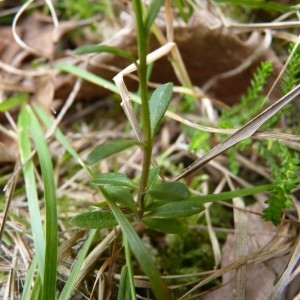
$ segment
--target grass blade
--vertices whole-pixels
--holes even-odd
[[[0,103],[0,112],[4,112],[9,110],[22,104],[26,103],[28,99],[28,94],[24,93],[21,93],[5,99],[4,101]]]
[[[23,166],[23,170],[26,192],[28,203],[30,219],[33,240],[36,253],[38,267],[40,275],[44,274],[45,248],[45,237],[44,237],[42,221],[38,200],[37,189],[34,171],[34,165],[32,161],[33,160],[29,160],[31,153],[31,148],[29,136],[30,124],[30,115],[23,108],[20,112],[18,121],[19,135],[19,140],[18,138],[20,155]]]
[[[148,9],[146,17],[144,24],[145,24],[145,29],[148,30],[149,30],[154,21],[158,14],[161,6],[164,2],[164,0],[152,0]]]
[[[30,265],[29,269],[26,275],[25,282],[23,287],[22,296],[21,300],[25,300],[30,299],[30,294],[32,283],[34,278],[35,272],[37,265],[37,260],[38,262],[37,256],[35,256],[32,261]]]
[[[76,261],[65,285],[58,299],[59,300],[66,300],[70,299],[70,296],[74,288],[76,281],[78,275],[83,262],[85,258],[93,240],[97,232],[97,230],[91,230],[89,234],[88,238],[85,242],[82,248],[77,256]]]
[[[45,137],[38,120],[29,106],[25,107],[30,117],[31,124],[30,128],[32,136],[37,152],[41,169],[42,177],[43,181],[46,213],[45,217],[46,235],[45,262],[45,268],[43,276],[43,284],[42,299],[49,299],[49,297],[55,297],[56,291],[57,254],[58,246],[57,219],[56,187],[55,185],[51,157]]]
[[[80,156],[79,155],[73,148],[63,133],[58,129],[54,130],[54,135],[56,138],[61,144],[70,154],[75,160],[77,160],[80,165],[90,174],[92,173],[90,171],[86,164],[82,161]],[[37,105],[34,105],[34,110],[39,117],[42,122],[46,125],[47,129],[51,128],[54,122],[52,118],[47,113],[43,108]]]
[[[108,53],[110,54],[119,56],[129,60],[132,63],[136,61],[136,58],[129,52],[119,48],[111,46],[105,45],[85,45],[80,47],[75,50],[75,54],[81,55],[79,54],[98,53]]]

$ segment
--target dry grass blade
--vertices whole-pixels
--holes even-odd
[[[193,293],[198,289],[206,284],[232,270],[235,270],[245,264],[250,264],[256,262],[262,261],[266,261],[274,257],[285,255],[291,251],[291,247],[293,247],[293,243],[289,242],[282,241],[276,244],[275,245],[273,239],[269,244],[258,250],[236,260],[232,263],[223,268],[217,270],[197,284],[185,294],[178,300],[188,299],[187,297]]]
[[[224,141],[213,148],[201,158],[197,160],[179,174],[170,180],[174,181],[178,180],[190,174],[195,172],[214,158],[223,152],[242,141],[252,136],[260,127],[280,110],[285,106],[295,100],[300,93],[300,84],[291,91],[280,99],[270,106],[257,116],[250,121],[240,129]]]
[[[298,236],[298,239],[296,243],[290,260],[288,265],[278,281],[277,282],[270,296],[270,299],[274,300],[278,300],[283,299],[284,295],[285,295],[286,289],[293,280],[296,279],[295,283],[294,283],[299,292],[299,285],[297,282],[297,277],[299,281],[299,272],[300,250],[300,239]],[[299,293],[298,294],[294,299],[298,299]]]
[[[0,229],[0,244],[2,239],[2,234],[3,234],[7,217],[11,201],[17,184],[18,176],[21,170],[20,167],[20,163],[19,159],[18,159],[15,165],[15,175],[10,183],[8,187],[8,194],[5,208],[1,224]]]
[[[247,238],[248,233],[247,222],[247,215],[243,209],[245,209],[245,204],[242,198],[233,198],[234,211],[235,237],[235,247],[234,251],[235,255],[235,259],[238,259],[247,255],[248,251]],[[245,264],[236,269],[236,286],[237,298],[241,300],[246,299],[246,276],[247,268]],[[231,190],[234,190],[235,188],[230,178],[231,177],[227,177],[228,183]]]

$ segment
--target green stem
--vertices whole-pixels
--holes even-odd
[[[149,35],[148,31],[145,27],[143,20],[142,8],[140,0],[134,0],[133,5],[136,18],[136,24],[138,48],[138,52],[139,62],[138,67],[139,81],[140,95],[142,103],[141,111],[142,117],[142,122],[144,137],[144,152],[143,161],[142,172],[138,195],[138,200],[139,214],[142,215],[144,206],[145,191],[147,186],[148,181],[148,177],[151,164],[151,160],[152,150],[153,143],[151,133],[150,116],[148,98],[147,75],[147,64],[146,60],[148,40]]]

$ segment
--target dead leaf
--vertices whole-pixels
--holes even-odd
[[[18,156],[18,150],[16,141],[1,133],[0,134],[0,163],[2,163],[15,162]]]
[[[208,80],[217,75],[233,69],[237,67],[251,55],[259,46],[263,39],[263,35],[257,32],[253,32],[247,40],[242,40],[234,31],[224,27],[221,23],[219,19],[206,8],[202,7],[196,11],[188,24],[174,24],[174,40],[177,44],[188,72],[193,84],[201,88]],[[237,75],[216,81],[209,91],[211,95],[227,103],[233,103],[237,102],[248,86],[253,73],[261,60],[269,60],[273,62],[274,66],[274,71],[270,81],[272,82],[278,74],[282,65],[279,60],[271,49],[267,49],[250,66]],[[91,72],[96,74],[106,79],[110,80],[122,69],[126,67],[129,63],[122,58],[106,54],[98,54],[91,59],[87,69]],[[105,44],[117,47],[130,52],[134,55],[137,55],[136,42],[136,37],[133,18],[128,20],[125,26],[111,38],[102,42]],[[162,83],[171,81],[177,83],[177,79],[167,58],[163,58],[154,64],[153,73],[151,77],[151,81]],[[84,83],[81,91],[79,97],[83,99],[90,99],[96,96],[98,97],[108,92],[105,89],[86,82]],[[65,98],[71,87],[69,84],[60,86],[58,82],[57,98]],[[159,44],[153,36],[150,42],[149,52],[159,48]],[[129,88],[136,88],[137,83],[129,79],[125,81]],[[161,25],[161,29],[164,30],[164,25]]]
[[[268,300],[274,286],[274,283],[277,278],[285,268],[291,255],[284,255],[282,256],[273,258],[264,262],[259,262],[247,264],[246,285],[246,300]],[[260,215],[252,214],[248,214],[248,239],[249,253],[250,253],[262,248],[270,242],[277,232],[277,228],[269,222],[265,222]],[[236,290],[235,271],[232,271],[223,275],[222,280],[223,285],[216,290],[208,294],[205,298],[205,300],[217,300],[221,299],[226,300],[232,300],[236,299]],[[233,234],[229,234],[226,242],[222,250],[222,268],[234,262],[234,255],[233,251],[235,242]],[[261,212],[262,208],[260,204],[257,203],[246,208],[253,211]],[[287,236],[285,240],[289,240]],[[293,298],[285,298],[289,300]]]

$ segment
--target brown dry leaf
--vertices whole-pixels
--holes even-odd
[[[33,96],[33,101],[35,101],[41,105],[45,110],[50,111],[50,109],[53,103],[54,91],[55,93],[53,80],[54,79],[49,76],[45,76],[37,79],[37,85],[36,83],[37,88],[35,93]]]
[[[188,24],[174,24],[174,41],[176,42],[184,62],[193,84],[201,88],[210,79],[215,76],[233,69],[237,67],[245,61],[259,46],[262,42],[264,36],[258,32],[253,32],[248,39],[243,40],[233,31],[223,26],[219,18],[209,11],[206,7],[202,7],[195,12]],[[263,60],[271,60],[274,64],[274,72],[270,81],[274,80],[278,74],[282,65],[279,60],[271,49],[262,52],[258,59],[254,60],[250,67],[236,75],[223,79],[217,80],[209,91],[213,96],[227,103],[233,103],[237,102],[248,86],[252,75],[259,62]],[[116,74],[118,69],[122,69],[128,65],[128,61],[118,57],[106,54],[99,54],[90,59],[87,70],[106,79],[111,80]],[[123,28],[111,38],[102,42],[105,44],[114,46],[130,52],[135,56],[137,52],[136,45],[136,35],[134,27],[134,18],[129,19]],[[174,72],[167,58],[164,58],[155,63],[151,80],[155,82],[162,83],[170,81],[177,82]],[[81,89],[80,98],[88,99],[105,94],[107,92],[102,88],[86,82]],[[59,98],[64,98],[71,87],[70,84],[58,86],[57,94]],[[149,52],[159,48],[156,38],[152,37],[150,43]],[[136,83],[128,79],[129,88],[135,87]],[[166,24],[160,24],[159,26],[163,31]],[[88,59],[88,56],[82,56]]]
[[[268,299],[274,287],[274,282],[282,272],[286,266],[290,258],[290,255],[283,255],[281,256],[272,258],[264,262],[259,262],[247,264],[246,285],[246,300],[264,300]],[[265,222],[260,215],[252,214],[248,214],[248,239],[249,253],[250,253],[262,248],[270,242],[275,236],[278,229],[269,222]],[[221,299],[226,300],[232,300],[236,299],[236,282],[235,271],[232,271],[223,275],[222,280],[223,285],[216,290],[208,294],[205,298],[207,300],[217,300]],[[229,234],[226,242],[222,250],[222,268],[234,262],[234,245],[235,243],[233,234]],[[261,205],[258,203],[247,207],[248,210],[261,212]],[[292,299],[291,291],[287,290],[286,293],[287,299]],[[283,232],[284,234],[283,239],[288,239],[288,232]]]
[[[16,141],[9,137],[0,133],[0,163],[2,163],[15,162],[18,156],[18,150]]]
[[[15,42],[14,38],[13,37],[11,27],[5,26],[1,26],[0,29],[0,37],[1,35],[0,44],[0,58],[3,62],[7,63],[11,62],[18,52],[19,52],[20,48]]]

